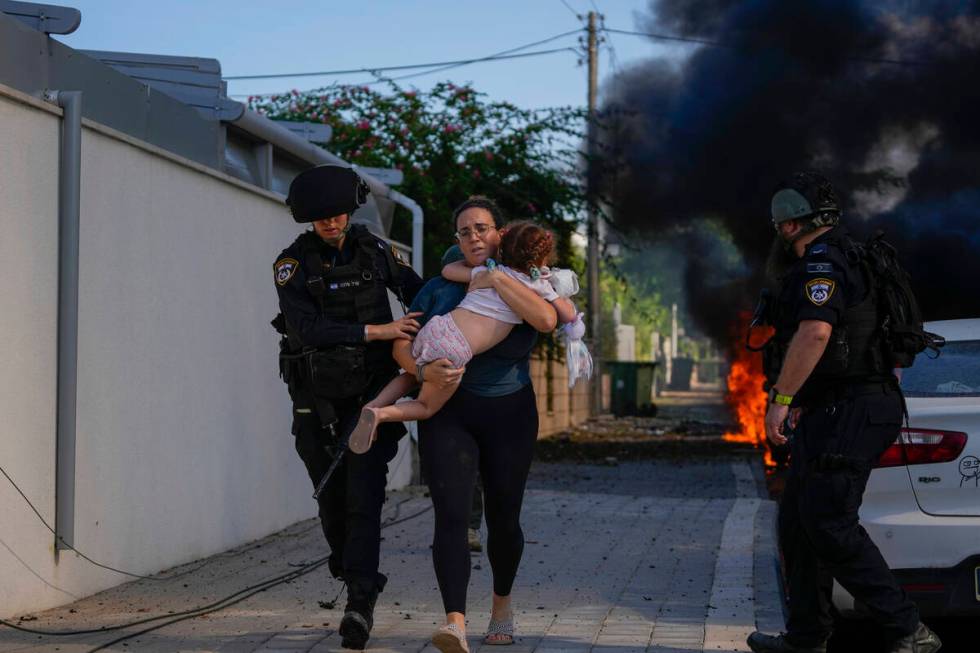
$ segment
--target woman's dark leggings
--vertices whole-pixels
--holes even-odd
[[[467,537],[475,478],[478,468],[482,477],[487,528],[487,552],[493,575],[493,591],[500,596],[509,596],[523,551],[524,539],[519,520],[524,491],[538,429],[538,416],[533,388],[528,386],[517,392],[501,397],[478,396],[460,388],[441,410],[431,418],[420,423],[420,449],[423,466],[435,511],[435,529],[433,547],[434,566],[446,612],[465,612],[471,563]]]

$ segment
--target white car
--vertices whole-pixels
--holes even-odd
[[[937,359],[921,353],[910,368],[901,371],[901,385],[908,402],[909,424],[871,473],[860,512],[861,522],[881,551],[897,579],[925,616],[980,616],[980,318],[926,323],[925,330],[945,337],[947,342]],[[866,612],[845,590],[835,583],[834,604],[843,612]]]

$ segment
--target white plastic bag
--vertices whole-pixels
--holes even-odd
[[[575,272],[569,269],[564,269],[553,267],[543,269],[541,276],[549,281],[557,294],[562,297],[567,298],[571,297],[579,292],[579,283],[578,278]]]
[[[579,377],[591,378],[593,371],[593,361],[590,353],[583,339],[585,334],[585,328],[583,313],[578,313],[575,320],[562,326],[560,331],[566,348],[566,360],[568,372],[568,380],[569,388],[573,387]]]

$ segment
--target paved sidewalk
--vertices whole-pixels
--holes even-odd
[[[527,545],[515,589],[518,642],[506,652],[637,652],[746,651],[745,636],[756,627],[776,632],[782,627],[773,536],[774,503],[760,497],[758,461],[722,460],[693,463],[651,461],[605,466],[538,464],[532,473],[523,515]],[[318,524],[309,520],[263,540],[194,564],[170,572],[197,571],[163,582],[141,581],[121,586],[60,609],[45,612],[20,625],[41,630],[80,630],[166,614],[166,619],[116,631],[56,638],[23,633],[0,627],[0,653],[48,651],[87,652],[118,638],[174,619],[179,612],[218,601],[245,588],[302,568],[326,554]],[[116,651],[253,653],[342,651],[336,629],[342,616],[343,598],[330,610],[317,604],[335,598],[340,587],[323,566],[215,612],[170,624],[102,650]],[[391,581],[379,600],[371,651],[432,651],[427,638],[444,617],[430,559],[432,520],[429,500],[416,492],[391,495],[384,517],[393,523],[384,532],[382,562]],[[484,555],[473,555],[468,618],[470,650],[477,651],[488,617],[490,590],[489,566]]]

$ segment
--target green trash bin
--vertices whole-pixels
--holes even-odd
[[[603,365],[604,369],[610,376],[611,385],[610,390],[610,409],[614,416],[653,416],[657,411],[652,399],[655,369],[659,363],[652,362],[605,361]]]

